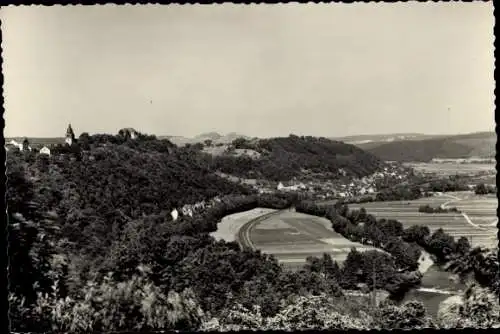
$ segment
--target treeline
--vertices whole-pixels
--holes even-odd
[[[420,284],[421,275],[417,270],[419,265],[418,261],[421,255],[420,248],[414,241],[406,241],[402,238],[405,232],[401,223],[396,220],[377,219],[363,208],[359,210],[350,210],[346,204],[338,204],[328,207],[316,205],[312,202],[303,202],[296,206],[296,211],[319,216],[325,217],[331,221],[333,229],[348,239],[352,241],[382,249],[388,253],[375,252],[384,264],[379,263],[372,269],[365,274],[367,281],[371,279],[370,272],[374,270],[381,271],[384,277],[377,280],[385,290],[391,292],[393,298],[398,299],[403,297],[408,290]],[[353,263],[358,262],[363,263],[363,257],[367,256],[366,252],[356,254],[357,259]],[[357,280],[351,280],[355,284]],[[372,263],[371,259],[367,263]]]
[[[414,225],[405,229],[399,221],[395,220],[377,219],[363,208],[359,210],[350,210],[346,204],[338,203],[333,206],[316,205],[312,202],[303,202],[296,206],[297,211],[328,218],[332,223],[333,229],[348,239],[352,241],[375,246],[391,254],[399,268],[406,270],[415,270],[418,266],[418,260],[422,249],[433,256],[437,265],[444,265],[464,278],[471,273],[477,282],[500,295],[499,282],[500,282],[498,260],[496,253],[483,250],[479,247],[472,248],[466,237],[461,237],[457,240],[440,228],[431,233],[428,226]]]
[[[435,179],[429,182],[425,187],[426,191],[439,192],[446,192],[465,191],[470,190],[468,185],[466,179],[462,178],[458,176],[450,176],[447,178]]]
[[[492,186],[488,186],[483,183],[481,183],[477,185],[474,190],[477,195],[495,194],[496,192],[496,187]]]
[[[408,201],[415,200],[420,198],[424,195],[421,190],[418,186],[395,186],[387,189],[383,189],[376,194],[375,201]]]
[[[424,213],[428,213],[432,214],[437,213],[460,213],[460,212],[456,207],[446,208],[440,207],[442,206],[436,207],[432,207],[428,204],[424,205],[419,206],[418,212]]]

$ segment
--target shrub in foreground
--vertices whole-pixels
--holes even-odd
[[[454,296],[449,298],[441,303],[438,313],[438,320],[440,327],[447,328],[500,328],[500,305],[497,297],[487,289],[473,284],[468,287],[462,296]]]
[[[35,307],[28,310],[23,307],[22,301],[11,295],[11,300],[15,317],[23,317],[39,330],[50,331],[61,333],[82,333],[92,331],[99,331],[104,332],[130,330],[149,330],[176,329],[188,330],[197,328],[201,322],[204,316],[192,292],[188,290],[178,293],[171,291],[166,294],[158,287],[151,283],[147,277],[147,270],[143,270],[126,282],[115,282],[109,274],[100,283],[88,282],[84,289],[82,295],[77,298],[60,298],[56,287],[51,295],[39,293]]]

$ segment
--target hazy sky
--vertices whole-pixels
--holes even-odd
[[[64,136],[67,125],[71,121],[76,133],[116,133],[121,127],[131,127],[150,134],[193,136],[207,131],[236,132],[252,136],[272,136],[294,134],[333,136],[402,132],[443,133],[460,133],[494,130],[494,97],[493,4],[480,2],[466,3],[414,3],[390,4],[214,5],[51,7],[35,6],[1,8],[3,58],[6,135],[37,137]]]

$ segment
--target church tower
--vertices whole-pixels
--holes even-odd
[[[67,129],[65,141],[70,147],[74,142],[75,140],[75,136],[73,130],[71,126],[71,124],[70,123]]]
[[[23,142],[21,147],[22,147],[21,151],[30,151],[31,149],[30,144],[29,146],[29,142],[27,138],[25,138]]]

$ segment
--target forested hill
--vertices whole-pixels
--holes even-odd
[[[51,170],[50,180],[59,180],[64,183],[51,184],[52,189],[64,190],[64,185],[71,185],[70,189],[74,189],[77,200],[71,204],[74,208],[88,209],[93,208],[113,216],[114,208],[120,208],[120,214],[134,219],[142,215],[157,214],[159,209],[167,211],[185,204],[191,204],[225,194],[250,194],[248,189],[218,177],[209,168],[200,164],[195,152],[187,150],[177,150],[174,145],[165,140],[147,140],[142,142],[132,141],[120,144],[112,143],[98,144],[92,143],[89,150],[81,151],[77,159],[66,156],[58,156],[56,151],[49,161],[43,161],[43,156],[36,157],[41,164],[50,164]],[[98,203],[109,203],[109,207],[104,207]],[[54,174],[59,174],[57,179]]]
[[[360,144],[359,147],[368,151],[387,161],[394,161],[407,162],[412,161],[427,162],[435,158],[446,158],[450,159],[476,157],[493,157],[495,154],[496,136],[495,132],[484,132],[465,135],[452,136],[421,140],[404,140],[387,143],[380,143],[376,146],[374,143]]]
[[[360,177],[373,173],[383,165],[382,161],[374,155],[363,150],[353,145],[318,137],[302,137],[291,135],[287,137],[248,140],[241,138],[235,140],[224,154],[212,156],[212,164],[216,170],[243,177],[259,177],[274,180],[290,180],[291,178],[313,173],[317,175],[328,177],[336,177],[342,174],[341,170],[345,171],[347,175]],[[256,153],[251,156],[247,154],[234,155],[235,151],[243,151]]]

